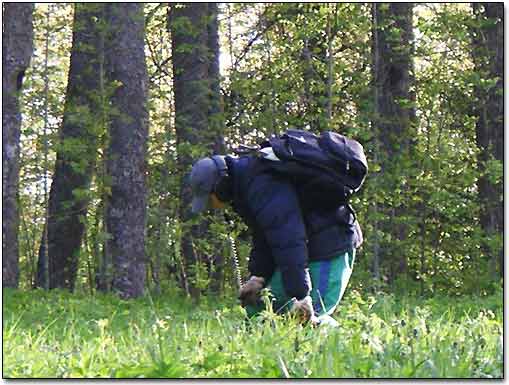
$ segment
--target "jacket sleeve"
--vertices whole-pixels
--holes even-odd
[[[275,263],[272,257],[271,251],[266,241],[263,233],[259,229],[255,228],[253,232],[253,244],[251,250],[248,267],[249,271],[251,275],[263,277],[267,282],[275,271]]]
[[[267,174],[260,176],[258,183],[252,183],[248,191],[248,203],[256,221],[257,226],[264,236],[275,263],[282,273],[283,284],[287,295],[301,299],[310,293],[311,288],[308,274],[306,270],[308,258],[305,227],[296,191],[290,183]]]
[[[354,239],[353,246],[354,248],[358,248],[362,245],[363,241],[363,234],[360,226],[357,220],[356,220],[353,226],[354,236],[355,234]]]

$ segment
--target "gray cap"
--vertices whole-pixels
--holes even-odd
[[[221,171],[218,164],[210,157],[206,157],[198,161],[193,165],[190,176],[190,183],[193,195],[192,204],[192,211],[194,214],[198,214],[206,209],[209,201],[209,197],[221,175]],[[223,164],[224,160],[222,160]]]

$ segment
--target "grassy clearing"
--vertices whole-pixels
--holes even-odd
[[[339,329],[330,330],[302,327],[294,321],[265,313],[265,321],[243,322],[243,308],[227,300],[203,302],[197,307],[177,292],[169,291],[157,298],[148,297],[132,301],[124,301],[109,295],[83,296],[56,291],[18,292],[4,289],[3,350],[3,376],[9,378],[54,377],[182,377],[191,378],[220,377],[379,378],[387,377],[498,378],[503,376],[502,316],[502,293],[490,297],[417,299],[395,297],[391,295],[361,296],[355,291],[349,291],[335,317],[342,324]]]

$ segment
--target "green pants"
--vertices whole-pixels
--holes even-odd
[[[327,260],[319,261],[313,261],[309,263],[309,271],[312,285],[311,296],[315,312],[317,316],[333,313],[343,296],[352,272],[353,266],[355,259],[355,248]],[[292,300],[286,293],[283,286],[281,271],[277,268],[267,285],[270,290],[273,301],[273,309],[277,312],[283,312],[289,310]],[[251,317],[265,308],[261,304],[256,306],[246,306],[248,316]]]

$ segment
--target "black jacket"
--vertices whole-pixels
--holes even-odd
[[[353,222],[351,217],[335,211],[320,211],[308,208],[307,202],[301,202],[301,198],[293,183],[259,166],[264,161],[252,156],[245,156],[237,158],[226,157],[226,161],[233,185],[233,207],[251,229],[253,236],[253,243],[249,263],[249,270],[252,275],[261,276],[268,280],[277,266],[281,270],[284,288],[288,296],[301,299],[310,293],[311,286],[306,268],[309,260],[329,258],[341,252],[359,246],[362,241],[362,236],[357,221]]]

